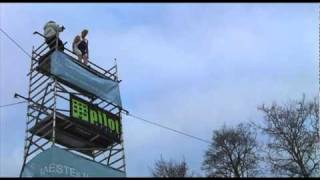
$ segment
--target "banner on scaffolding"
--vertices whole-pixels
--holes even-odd
[[[126,177],[125,172],[109,167],[107,167],[94,161],[85,158],[57,147],[53,146],[48,149],[40,153],[32,159],[26,164],[22,173],[22,177]]]
[[[50,73],[59,78],[83,90],[101,98],[112,103],[117,106],[122,107],[120,95],[119,84],[118,82],[100,77],[86,69],[82,67],[78,64],[72,61],[72,57],[64,53],[59,51],[54,51],[50,56],[51,61],[50,64]]]
[[[88,102],[71,94],[70,95],[70,118],[78,120],[84,122],[91,125],[96,126],[102,127],[107,130],[105,131],[112,136],[114,141],[120,141],[121,133],[121,128],[120,117],[113,114],[100,108],[99,107]]]

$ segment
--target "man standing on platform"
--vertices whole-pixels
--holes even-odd
[[[56,45],[56,37],[57,33],[62,32],[65,28],[64,26],[60,26],[54,21],[49,21],[45,24],[44,28],[44,32],[45,40],[48,45],[51,51]],[[63,51],[64,51],[64,46],[62,41],[58,37],[58,50]]]

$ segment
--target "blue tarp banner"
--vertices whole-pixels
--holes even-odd
[[[105,166],[91,160],[86,159],[80,156],[62,149],[55,146],[52,147],[40,153],[28,162],[25,167],[22,173],[22,177],[124,177],[126,176],[124,172]]]
[[[73,58],[59,51],[56,51],[51,54],[51,62],[50,67],[51,65],[50,73],[84,90],[105,100],[113,103],[118,106],[122,107],[119,88],[119,83],[114,81],[102,78],[85,69],[76,63],[71,60]]]

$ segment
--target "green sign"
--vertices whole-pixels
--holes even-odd
[[[106,166],[85,158],[75,154],[59,148],[55,146],[53,146],[48,149],[40,153],[32,159],[26,164],[22,173],[22,177],[124,177],[126,176],[125,172]]]
[[[88,124],[101,127],[106,129],[107,132],[110,132],[118,137],[120,137],[121,133],[121,129],[120,118],[117,116],[109,112],[102,109],[95,105],[91,104],[88,102],[73,95],[70,95],[70,117],[77,120],[88,123]]]

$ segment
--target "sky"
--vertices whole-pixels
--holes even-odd
[[[148,4],[142,3],[95,3],[59,3],[28,4],[16,3],[0,3],[0,27],[18,42],[26,51],[31,53],[32,46],[38,46],[43,40],[32,34],[35,30],[41,32],[44,24],[49,20],[54,20],[66,28],[61,37],[70,49],[74,36],[80,33],[82,29],[88,29],[90,57],[93,62],[106,69],[112,66],[116,57],[121,81],[120,87],[123,106],[131,113],[151,121],[194,135],[203,139],[210,140],[213,132],[224,125],[231,126],[250,121],[261,122],[263,115],[257,110],[257,106],[274,102],[285,103],[289,100],[300,99],[303,93],[310,99],[318,95],[319,85],[319,23],[318,18],[319,4],[261,3],[254,4],[240,3],[204,3],[152,3]],[[165,130],[130,117],[125,116],[122,118],[127,176],[132,177],[151,176],[150,169],[162,154],[164,159],[180,160],[184,157],[191,170],[202,176],[201,166],[208,144]],[[0,108],[0,176],[18,176],[22,165],[26,115],[26,103],[13,106]],[[0,105],[18,102],[13,96],[15,92],[27,96],[28,84],[27,74],[30,67],[30,59],[6,37],[0,32]]]

